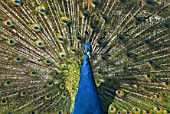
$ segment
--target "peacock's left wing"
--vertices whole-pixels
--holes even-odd
[[[92,62],[94,74],[100,95],[105,111],[109,113],[125,113],[129,114],[133,113],[137,114],[142,113],[166,113],[170,112],[170,83],[169,63],[170,61],[170,44],[170,1],[162,1],[160,2],[152,0],[140,0],[138,1],[134,0],[130,1],[124,0],[116,0],[114,1],[108,1],[101,4],[103,5],[101,10],[104,11],[105,16],[103,16],[105,20],[105,24],[98,24],[98,30],[95,31],[94,35],[94,39],[92,39],[93,53],[93,58],[94,58]]]

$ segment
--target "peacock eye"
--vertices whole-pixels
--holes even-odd
[[[86,53],[86,49],[84,48],[83,47],[83,52]]]

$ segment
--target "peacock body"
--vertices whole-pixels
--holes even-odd
[[[76,0],[0,0],[0,114],[87,114],[115,114],[170,114],[170,0]],[[91,52],[91,59],[84,50]]]
[[[81,68],[80,69],[80,78],[78,90],[75,101],[75,105],[73,114],[104,114],[100,100],[99,95],[97,91],[97,88],[94,79],[92,68],[90,62],[90,57],[91,47],[89,43],[85,43],[84,46],[84,56]]]

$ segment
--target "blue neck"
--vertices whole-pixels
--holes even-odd
[[[89,58],[85,53],[84,56],[83,62],[80,69],[80,79],[78,91],[75,100],[75,104],[73,114],[103,114],[103,111],[99,96],[98,94],[96,85],[94,79],[92,68],[90,63]]]

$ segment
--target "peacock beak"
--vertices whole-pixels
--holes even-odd
[[[89,58],[91,58],[91,54],[90,51],[87,51],[87,54]]]

